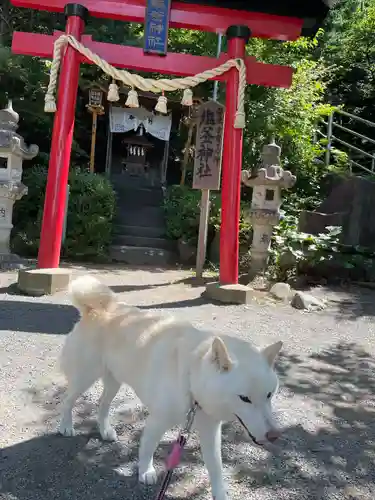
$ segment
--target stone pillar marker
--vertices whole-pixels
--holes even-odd
[[[11,253],[9,243],[11,230],[13,226],[12,221],[13,207],[15,202],[27,194],[27,187],[22,182],[22,166],[23,160],[29,160],[34,158],[38,154],[39,150],[38,146],[33,144],[28,147],[25,144],[24,139],[15,131],[18,129],[19,115],[13,109],[11,100],[5,109],[0,110],[0,268],[16,268],[22,266],[22,260],[17,256]]]
[[[273,229],[278,223],[280,219],[280,208],[282,201],[281,193],[282,189],[289,189],[296,183],[296,176],[289,171],[283,170],[280,165],[280,156],[281,148],[273,142],[264,146],[261,154],[262,162],[261,167],[254,173],[247,171],[242,171],[241,179],[244,185],[253,188],[252,200],[250,208],[247,215],[247,220],[252,224],[253,230],[253,238],[251,248],[251,258],[250,275],[252,279],[266,270],[267,266]]]

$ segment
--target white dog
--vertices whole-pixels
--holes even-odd
[[[75,280],[70,287],[74,305],[80,310],[81,318],[67,338],[61,355],[61,366],[68,382],[67,396],[64,404],[59,432],[66,436],[73,436],[72,409],[76,399],[101,377],[104,387],[98,411],[98,422],[101,435],[104,440],[114,440],[118,437],[109,422],[109,407],[123,382],[132,387],[150,412],[141,440],[139,454],[139,479],[142,483],[153,484],[158,480],[153,464],[153,455],[165,432],[175,425],[184,423],[188,411],[196,401],[199,405],[194,424],[199,433],[203,457],[210,479],[213,497],[217,500],[227,500],[222,471],[221,446],[221,422],[236,419],[240,422],[254,443],[261,445],[275,441],[281,433],[272,417],[271,400],[278,387],[278,380],[273,368],[274,362],[282,346],[281,341],[271,345],[259,352],[244,340],[224,335],[216,336],[209,332],[198,330],[188,323],[177,322],[173,317],[161,317],[153,313],[130,307],[118,301],[114,292],[94,278],[87,276]]]

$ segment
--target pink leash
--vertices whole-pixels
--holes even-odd
[[[189,436],[196,412],[198,408],[198,404],[196,401],[190,409],[187,415],[185,427],[179,435],[177,439],[174,443],[171,451],[167,458],[166,463],[166,472],[162,484],[158,493],[155,500],[163,500],[167,490],[172,478],[173,470],[177,467],[180,462],[183,449],[186,444],[188,436]]]

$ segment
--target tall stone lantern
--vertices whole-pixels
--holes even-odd
[[[23,139],[16,131],[18,127],[19,115],[13,110],[11,100],[5,109],[0,110],[0,268],[10,266],[19,260],[17,256],[11,254],[9,243],[12,226],[12,216],[14,203],[23,197],[27,192],[27,188],[22,182],[22,164],[24,159],[29,160],[33,158],[37,155],[39,150],[38,146],[34,145],[27,147]]]
[[[280,156],[281,148],[274,143],[272,143],[263,147],[261,155],[262,161],[260,168],[254,173],[247,171],[242,171],[242,181],[245,185],[253,188],[251,207],[247,214],[247,220],[252,224],[253,232],[253,238],[251,248],[251,265],[250,272],[255,275],[266,270],[268,260],[272,234],[274,226],[277,225],[280,219],[280,208],[282,201],[281,193],[282,189],[289,189],[296,183],[296,177],[289,171],[283,170],[280,165]]]

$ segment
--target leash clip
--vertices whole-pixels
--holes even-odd
[[[191,430],[194,420],[197,410],[199,406],[197,402],[195,402],[191,408],[189,410],[186,417],[186,422],[181,434],[189,434]]]

